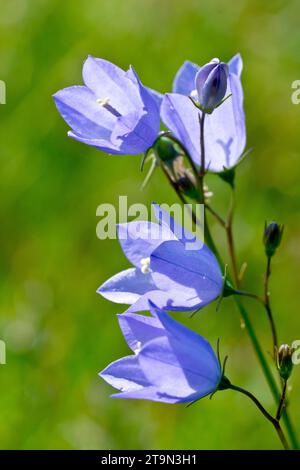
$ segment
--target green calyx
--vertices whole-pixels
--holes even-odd
[[[251,147],[245,151],[240,157],[237,162],[233,167],[229,168],[223,167],[223,171],[222,171],[216,174],[221,178],[221,179],[230,185],[233,190],[235,186],[235,179],[236,169],[252,151]]]
[[[225,356],[225,357],[222,364],[220,352],[220,339],[218,339],[217,344],[217,356],[219,364],[221,371],[221,377],[219,382],[214,392],[210,395],[210,399],[213,397],[216,392],[221,390],[225,390],[231,387],[231,383],[229,379],[225,376],[225,371],[228,358],[228,356]]]
[[[230,94],[225,97],[218,103],[214,106],[210,108],[204,108],[198,100],[196,100],[192,97],[191,96],[189,97],[192,102],[194,105],[196,107],[201,111],[206,114],[212,114],[213,111],[223,104],[226,100],[232,96],[231,92]]]
[[[220,178],[231,186],[231,188],[234,188],[235,182],[235,167],[228,169],[225,168],[223,172],[218,173],[218,175]]]
[[[221,390],[225,390],[230,388],[231,387],[231,383],[229,379],[224,375],[222,375],[222,376],[217,389],[218,391]]]
[[[227,274],[227,266],[226,264],[223,278],[223,285],[221,293],[218,299],[216,310],[218,311],[222,302],[223,298],[236,294],[237,292],[232,285],[228,279]]]

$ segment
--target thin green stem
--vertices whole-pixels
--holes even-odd
[[[206,205],[205,208],[204,212],[205,216],[205,221],[204,230],[205,242],[206,244],[211,250],[215,255],[219,263],[222,270],[223,271],[224,271],[225,265],[220,255],[212,237],[209,226],[207,222],[206,209],[207,211]]]
[[[200,113],[202,114],[199,113],[200,134],[200,153],[201,157],[200,172],[200,178],[204,179],[203,178],[205,175],[205,147],[204,132],[205,116],[205,112]]]
[[[205,165],[205,149],[204,130],[205,118],[205,114],[203,111],[201,114],[199,113],[200,135],[200,171],[199,176],[200,188],[200,192],[202,199],[201,203],[205,203],[204,192],[204,187]]]
[[[209,212],[214,216],[220,225],[224,228],[226,227],[226,222],[212,207],[208,204],[206,204],[206,207]]]
[[[273,343],[273,352],[275,358],[276,351],[278,350],[278,338],[275,324],[273,316],[270,302],[269,281],[271,273],[271,257],[267,256],[267,264],[264,281],[264,303],[267,314],[269,321],[272,333]]]
[[[234,289],[234,294],[237,295],[238,295],[251,298],[257,301],[263,305],[264,305],[264,300],[258,295],[247,291],[243,291]]]
[[[279,395],[277,386],[272,373],[259,342],[254,330],[251,320],[246,309],[242,303],[240,298],[234,295],[234,300],[237,307],[241,316],[245,326],[258,359],[260,363],[267,382],[277,403]]]
[[[274,427],[278,435],[285,450],[290,450],[289,445],[284,434],[278,419],[277,418],[273,418],[263,406],[257,398],[250,392],[240,387],[230,384],[228,388],[232,390],[236,391],[246,396],[252,400],[252,401],[257,407],[265,417]]]
[[[283,387],[281,397],[276,415],[276,419],[279,421],[281,417],[284,406],[285,406],[286,398],[287,380],[284,380],[283,383]]]
[[[233,219],[235,203],[234,193],[234,189],[232,187],[231,195],[231,199],[230,206],[225,227],[227,239],[228,248],[232,266],[233,276],[236,287],[239,287],[240,281],[238,268],[236,254],[234,241],[233,234]]]
[[[233,233],[233,224],[234,204],[235,206],[234,197],[234,189],[232,189],[231,197],[231,201],[226,221],[209,205],[207,205],[207,208],[220,225],[225,229],[229,254],[230,255],[233,277],[236,287],[238,287],[240,283],[240,280],[236,257],[234,240]]]

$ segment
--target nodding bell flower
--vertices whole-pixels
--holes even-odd
[[[148,310],[150,300],[160,308],[170,311],[191,311],[202,308],[223,294],[223,279],[221,269],[215,256],[205,244],[193,234],[181,226],[166,212],[159,206],[154,203],[153,207],[159,224],[145,221],[135,221],[125,224],[118,224],[118,235],[120,243],[125,254],[134,267],[116,274],[99,287],[97,292],[105,298],[113,302],[131,305],[126,312],[139,312]]]
[[[89,56],[83,66],[83,74],[84,86],[73,86],[60,90],[53,96],[59,112],[63,118],[71,128],[68,135],[76,140],[99,149],[110,154],[140,154],[146,151],[152,146],[158,135],[160,126],[160,109],[161,95],[143,86],[133,68],[131,66],[127,72],[107,60]]]
[[[132,399],[141,399],[172,404],[192,402],[217,391],[222,380],[222,370],[218,359],[213,349],[206,339],[174,320],[162,310],[150,303],[149,307],[152,316],[146,316],[129,313],[118,315],[119,324],[126,341],[134,354],[122,358],[112,363],[98,375],[121,392],[111,395],[115,398]]]
[[[264,242],[266,255],[271,258],[275,253],[281,242],[284,226],[275,222],[272,222],[268,224],[266,223],[265,225],[263,241]]]
[[[227,63],[222,62],[218,59],[214,59],[202,67],[200,69],[197,73],[195,79],[195,84],[198,100],[201,108],[207,112],[212,112],[214,108],[218,106],[224,97],[227,89],[227,83],[229,72]],[[195,96],[194,91],[191,96]]]

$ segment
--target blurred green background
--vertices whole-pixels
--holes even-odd
[[[0,78],[7,83],[7,104],[0,106],[0,156],[1,160],[0,239],[0,337],[7,344],[7,364],[0,366],[0,448],[41,449],[108,449],[246,449],[281,448],[275,432],[246,398],[229,391],[216,394],[212,401],[206,399],[189,408],[144,402],[109,399],[112,389],[96,374],[110,362],[129,352],[118,327],[115,314],[122,312],[122,307],[108,302],[95,293],[97,287],[112,274],[129,266],[116,240],[99,241],[96,237],[96,207],[103,202],[117,204],[119,195],[128,195],[131,203],[171,202],[176,200],[159,172],[144,192],[140,191],[139,157],[110,157],[66,137],[67,127],[55,109],[51,95],[60,88],[81,83],[81,66],[88,53],[105,58],[125,68],[132,63],[144,83],[163,92],[170,90],[174,74],[186,58],[202,64],[217,56],[227,61],[238,51],[244,58],[243,79],[247,120],[248,146],[255,149],[239,169],[237,213],[235,223],[239,262],[249,262],[244,287],[261,292],[265,260],[261,240],[264,221],[275,218],[286,226],[283,244],[274,262],[271,286],[273,304],[281,341],[288,342],[300,338],[299,292],[300,230],[300,150],[299,135],[300,107],[291,104],[291,82],[300,78],[299,1],[290,1],[166,0],[1,0],[0,29]],[[228,373],[234,382],[255,392],[272,413],[275,407],[233,302],[228,298],[217,313],[213,304],[191,320],[184,313],[175,316],[208,338],[214,344],[220,336],[222,355],[229,354]],[[247,304],[266,351],[271,351],[271,339],[264,311],[249,299]],[[300,371],[296,366],[290,388],[290,412],[300,437]],[[225,211],[229,194],[224,184],[212,175],[209,181],[215,207]],[[218,226],[212,230],[224,254],[224,237]]]

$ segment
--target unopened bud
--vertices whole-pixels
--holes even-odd
[[[288,380],[291,374],[293,367],[292,357],[294,350],[293,348],[286,344],[284,344],[279,347],[277,354],[277,365],[280,375],[284,380]]]
[[[266,254],[268,257],[272,257],[275,253],[281,242],[283,231],[283,225],[279,224],[275,222],[271,222],[271,223],[265,225],[264,235],[263,240],[265,247]]]
[[[217,106],[218,106],[224,97],[227,89],[227,83],[229,71],[228,70],[228,65],[218,59],[213,59],[212,61],[202,67],[197,74],[195,80],[195,84],[200,105],[203,110],[210,112]]]
[[[191,171],[185,169],[184,174],[183,174],[177,177],[176,184],[179,190],[186,196],[192,199],[199,200],[200,195],[198,189],[196,180],[194,176]]]
[[[171,139],[166,136],[160,136],[156,141],[153,147],[156,153],[160,160],[167,164],[171,163],[171,162],[179,156],[182,152],[176,143]]]

